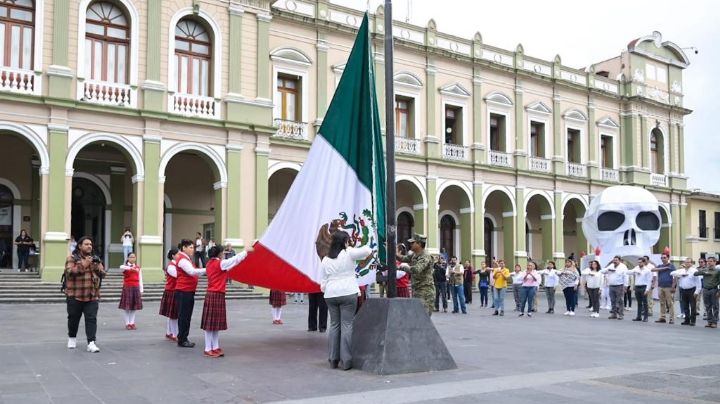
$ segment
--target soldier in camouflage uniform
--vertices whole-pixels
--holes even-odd
[[[435,289],[432,275],[433,273],[433,261],[431,256],[425,252],[426,237],[416,233],[413,238],[409,239],[410,248],[413,252],[413,255],[398,255],[398,260],[402,262],[401,269],[411,274],[412,280],[412,297],[421,299],[429,316],[431,316],[434,307]]]

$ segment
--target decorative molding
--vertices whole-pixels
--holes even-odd
[[[272,15],[263,13],[259,13],[258,12],[257,17],[258,22],[264,22],[269,23],[272,19]]]
[[[418,89],[423,87],[423,83],[418,77],[411,73],[407,72],[399,72],[394,77],[394,83],[397,85],[410,87],[414,89]]]
[[[563,118],[567,120],[571,120],[579,122],[587,122],[587,116],[578,110],[576,109],[572,109],[568,111],[567,111],[563,114]]]
[[[428,208],[427,204],[417,204],[413,205],[413,210],[417,211],[422,210],[424,210]]]
[[[244,240],[241,238],[227,238],[223,240],[223,246],[228,244],[229,243],[234,247],[243,248],[244,250],[245,245]]]
[[[255,150],[254,150],[257,156],[269,156],[271,149],[267,147],[256,146]]]
[[[74,77],[73,70],[68,67],[64,66],[56,65],[52,65],[47,68],[47,76],[54,76],[72,78]]]
[[[53,232],[49,231],[45,233],[44,240],[47,241],[63,241],[65,242],[69,240],[67,233],[63,232]]]
[[[284,47],[286,48],[280,48],[273,50],[270,54],[270,59],[274,62],[280,62],[293,65],[300,66],[306,68],[312,64],[312,60],[306,55],[302,52],[296,49],[290,48]]]
[[[111,174],[123,175],[127,173],[127,168],[124,167],[112,166],[111,165],[110,170]]]
[[[497,106],[505,108],[509,108],[513,106],[513,103],[511,99],[505,95],[499,92],[493,92],[484,98],[486,103],[493,104]]]
[[[159,81],[149,80],[144,80],[141,86],[142,89],[161,91],[165,91],[167,88],[165,84],[165,83]]]
[[[225,181],[218,181],[213,184],[213,189],[216,190],[227,188],[227,182]]]
[[[538,101],[531,104],[530,104],[525,108],[528,113],[535,113],[543,115],[549,115],[552,113],[552,109],[547,106],[542,102]]]
[[[462,208],[460,209],[460,213],[463,214],[474,213],[474,209],[470,207],[466,208]]]
[[[144,176],[142,175],[134,175],[131,179],[131,180],[133,184],[141,182],[144,182]]]
[[[228,10],[230,15],[241,16],[245,13],[245,10],[243,6],[239,4],[235,3],[231,1],[228,7]]]
[[[605,118],[598,121],[596,123],[598,126],[603,127],[610,129],[618,129],[620,128],[619,124],[609,117],[605,117]]]
[[[147,135],[143,135],[143,141],[147,143],[154,143],[158,144],[161,143],[162,139],[163,138],[159,135],[153,135],[145,134]]]
[[[555,215],[553,214],[545,214],[540,216],[541,220],[553,220],[555,219]]]
[[[444,86],[439,89],[439,92],[444,95],[459,97],[464,98],[469,98],[472,94],[461,85],[458,83],[453,83],[448,85]]]
[[[161,236],[151,235],[141,235],[139,238],[139,243],[143,245],[163,245],[162,238]]]
[[[68,125],[56,124],[51,123],[46,125],[49,131],[62,132],[67,132],[69,131],[69,127]]]
[[[503,218],[510,217],[515,217],[516,215],[514,211],[510,211],[512,212],[502,212],[502,216]]]
[[[232,144],[226,144],[225,147],[227,151],[242,151],[244,148],[244,146],[240,144],[230,143]]]

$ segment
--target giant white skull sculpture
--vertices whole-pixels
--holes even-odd
[[[594,198],[590,204],[583,219],[582,226],[586,237],[593,247],[600,247],[603,256],[639,257],[652,254],[652,248],[660,238],[661,219],[658,202],[654,195],[643,188],[630,186],[615,186],[606,189]]]

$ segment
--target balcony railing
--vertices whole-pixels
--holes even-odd
[[[36,83],[39,79],[39,76],[34,71],[22,69],[17,69],[6,67],[0,67],[0,90],[18,93],[29,94],[34,94],[36,89]]]
[[[655,186],[666,187],[667,185],[667,176],[662,174],[651,173],[650,176],[650,181],[651,185]]]
[[[86,80],[78,83],[80,96],[80,100],[87,102],[106,105],[111,105],[127,107],[136,105],[135,100],[136,96],[130,85],[90,80]]]
[[[276,127],[277,131],[274,136],[281,138],[291,139],[296,140],[308,140],[308,129],[307,131],[308,124],[304,122],[299,122],[287,120],[276,118],[273,122],[274,127]]]
[[[619,182],[619,171],[612,169],[608,169],[603,168],[601,171],[602,180],[604,181],[613,182]]]
[[[220,119],[220,103],[215,99],[211,97],[180,93],[171,93],[169,97],[168,107],[171,113],[182,115],[189,117],[198,117],[212,119]]]
[[[514,167],[513,157],[512,154],[499,151],[491,150],[489,153],[489,159],[490,165],[505,167],[509,167],[510,168]]]
[[[465,161],[470,161],[470,152],[469,148],[461,145],[449,144],[443,144],[443,158],[448,160]]]
[[[530,171],[537,172],[547,173],[551,172],[552,167],[551,160],[543,158],[535,157],[529,157],[529,167]]]
[[[587,177],[586,166],[582,164],[568,162],[567,165],[567,174],[568,176],[579,177]]]
[[[422,155],[422,143],[420,139],[405,138],[401,137],[395,137],[395,149],[396,153],[415,155]]]

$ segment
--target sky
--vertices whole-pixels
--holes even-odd
[[[605,0],[601,2],[586,2],[574,0],[533,1],[525,0],[485,1],[481,0],[397,0],[392,2],[394,19],[425,27],[431,18],[435,20],[438,31],[470,39],[479,31],[484,43],[512,51],[521,42],[526,55],[552,61],[556,54],[560,55],[564,66],[581,68],[619,55],[631,40],[659,31],[664,41],[671,41],[683,48],[694,47],[699,51],[685,49],[691,65],[683,73],[684,106],[694,111],[685,118],[685,173],[689,178],[689,188],[720,194],[720,138],[714,132],[713,116],[720,116],[720,18],[720,2],[715,7],[712,0]],[[375,0],[331,0],[331,2],[361,10],[374,10],[385,1]]]

